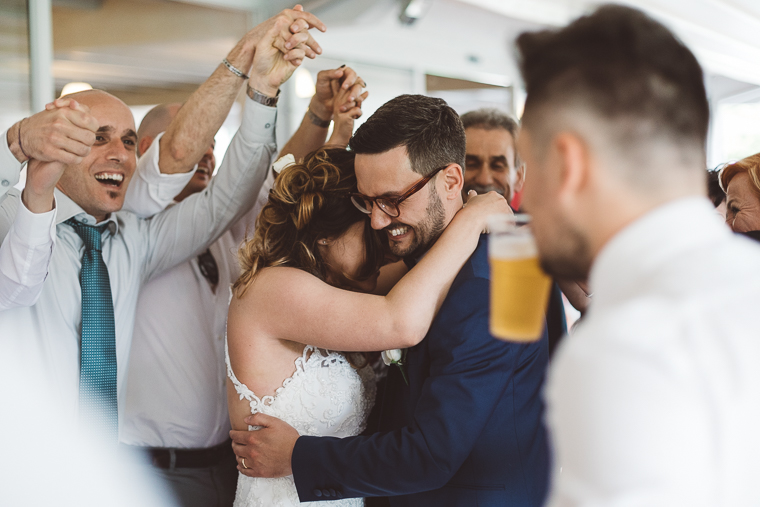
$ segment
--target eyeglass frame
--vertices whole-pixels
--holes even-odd
[[[398,205],[425,187],[429,181],[441,171],[452,165],[449,163],[436,169],[424,177],[414,184],[405,192],[401,196],[394,198],[379,196],[381,197],[370,197],[360,193],[356,192],[349,193],[352,202],[359,211],[368,215],[372,215],[372,208],[368,210],[364,209],[358,205],[355,199],[360,199],[368,201],[372,203],[372,207],[376,206],[387,215],[392,218],[398,218],[402,213]],[[393,215],[384,209],[377,201],[378,199],[386,201],[397,210],[397,214]]]

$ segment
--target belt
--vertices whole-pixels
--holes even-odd
[[[148,447],[142,448],[138,448],[146,454],[153,466],[163,469],[188,468],[207,468],[217,464],[226,458],[232,459],[233,453],[231,445],[231,439],[224,442],[213,447],[200,449],[164,448],[154,448]]]

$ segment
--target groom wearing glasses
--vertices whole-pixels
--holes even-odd
[[[377,393],[376,408],[379,418],[375,433],[345,438],[299,436],[295,429],[278,419],[258,413],[245,419],[248,424],[263,426],[259,431],[231,433],[241,472],[249,476],[274,477],[293,475],[301,502],[361,497],[387,497],[388,506],[542,505],[546,494],[549,459],[540,392],[548,360],[548,342],[545,331],[540,341],[527,344],[501,342],[490,336],[488,325],[489,270],[484,236],[475,252],[460,271],[423,342],[408,350],[405,358],[406,380],[396,366],[390,370],[385,389]],[[357,192],[351,195],[353,203],[370,217],[372,228],[386,232],[392,253],[404,258],[410,267],[429,249],[462,206],[465,133],[458,115],[443,100],[417,95],[403,95],[385,104],[358,129],[349,146],[356,154]]]

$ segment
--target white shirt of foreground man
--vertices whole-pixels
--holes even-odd
[[[555,438],[557,473],[550,505],[721,506],[757,505],[760,495],[756,480],[760,475],[760,434],[756,427],[760,417],[760,341],[758,337],[757,305],[760,300],[760,248],[750,241],[733,235],[720,220],[707,199],[691,198],[663,206],[623,230],[606,245],[594,262],[590,282],[595,296],[591,309],[566,345],[560,348],[549,376],[547,420]]]
[[[521,35],[517,40],[527,94],[518,148],[527,168],[523,205],[533,216],[533,230],[542,264],[552,275],[590,280],[593,301],[579,328],[560,345],[550,368],[546,391],[548,428],[555,452],[550,507],[733,507],[758,505],[760,390],[760,347],[756,317],[760,299],[760,248],[730,234],[708,203],[704,172],[709,110],[702,70],[694,54],[663,25],[635,8],[608,4],[560,29]]]
[[[103,257],[108,267],[113,296],[116,328],[117,381],[120,420],[123,414],[124,385],[134,323],[135,307],[141,284],[155,274],[181,262],[202,245],[208,244],[220,235],[228,224],[235,222],[252,204],[265,177],[275,146],[274,132],[276,109],[247,100],[242,125],[229,148],[212,189],[196,199],[190,199],[148,220],[141,220],[131,213],[115,212],[106,220],[109,231],[103,234]],[[79,354],[79,328],[81,321],[81,291],[79,276],[82,242],[72,228],[61,223],[74,216],[83,222],[94,224],[96,219],[87,215],[66,195],[56,190],[57,219],[57,240],[48,276],[38,303],[30,308],[21,308],[5,311],[0,319],[0,341],[26,359],[28,371],[33,375],[42,375],[54,380],[59,392],[55,393],[72,412],[63,415],[76,418],[78,403]],[[18,199],[18,191],[10,191],[0,210],[0,220],[7,222],[14,214]],[[253,195],[245,195],[244,188],[253,189]]]
[[[115,444],[102,442],[95,437],[96,431],[58,420],[51,425],[50,416],[66,409],[55,399],[47,399],[40,404],[40,394],[49,392],[50,388],[41,378],[29,378],[23,358],[17,356],[4,345],[0,344],[0,403],[5,417],[0,418],[0,447],[3,453],[0,468],[2,483],[0,490],[0,506],[46,507],[54,505],[58,507],[132,507],[171,507],[177,504],[141,469],[133,455],[117,451]],[[55,473],[46,473],[40,468],[55,467]],[[54,438],[37,438],[44,434]]]

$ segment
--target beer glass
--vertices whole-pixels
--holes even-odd
[[[507,341],[526,342],[538,340],[542,333],[551,284],[551,279],[540,269],[535,241],[532,234],[529,215],[518,215],[500,214],[489,218],[488,224],[489,229],[490,297],[490,331],[493,336]]]

